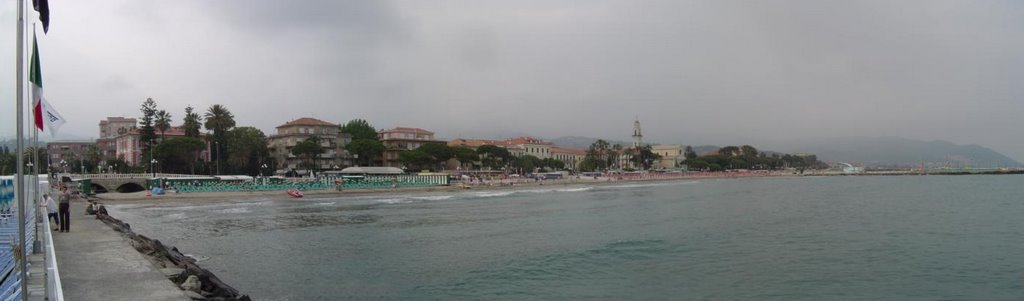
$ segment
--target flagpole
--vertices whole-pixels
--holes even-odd
[[[25,126],[24,121],[24,111],[25,107],[24,102],[24,64],[25,26],[24,19],[25,13],[24,0],[18,0],[17,8],[18,10],[16,43],[17,47],[16,80],[17,84],[16,91],[16,107],[17,115],[16,120],[17,124],[16,129],[17,175],[18,184],[16,188],[16,192],[19,209],[18,212],[19,248],[16,252],[20,253],[21,257],[18,261],[20,280],[21,278],[21,300],[28,300],[27,257],[25,250],[26,235],[25,230],[25,186],[26,180],[24,172],[24,130]]]
[[[37,224],[40,219],[38,207],[42,194],[39,190],[39,179],[38,177],[40,168],[38,155],[39,153],[39,142],[38,138],[39,130],[34,125],[29,127],[32,128],[33,150],[32,158],[33,162],[32,175],[33,180],[32,182],[33,196],[31,204],[35,210],[34,209],[35,223],[33,223],[34,236],[33,247],[33,253],[40,253],[42,247]],[[36,26],[34,22],[33,25],[33,35],[35,35]],[[35,117],[35,113],[31,115]]]

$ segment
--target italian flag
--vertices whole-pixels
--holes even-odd
[[[42,81],[39,56],[37,43],[35,37],[33,37],[33,50],[31,58],[29,80],[32,84],[33,109],[34,121],[35,125],[38,130],[43,131],[48,127],[52,136],[55,136],[58,128],[67,122],[46,100],[43,96]]]

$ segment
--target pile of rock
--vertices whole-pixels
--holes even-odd
[[[168,248],[159,241],[133,232],[128,224],[106,214],[106,209],[101,207],[100,213],[96,217],[129,239],[130,243],[136,250],[145,255],[163,272],[165,276],[185,291],[188,296],[194,300],[208,300],[213,301],[228,300],[247,301],[252,300],[246,295],[240,294],[236,289],[224,283],[211,272],[195,264],[195,259],[184,255],[174,247]]]

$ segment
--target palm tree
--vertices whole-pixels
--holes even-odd
[[[219,104],[215,104],[210,107],[204,115],[205,119],[204,125],[207,130],[212,131],[217,148],[215,153],[218,158],[214,158],[219,162],[221,157],[223,157],[223,153],[221,150],[225,143],[227,131],[235,126],[234,116],[227,108]]]
[[[161,134],[161,141],[165,140],[164,139],[165,133],[171,126],[172,115],[168,112],[164,110],[158,110],[155,115],[154,127],[159,130],[160,130]]]
[[[183,128],[186,136],[198,138],[202,124],[201,126],[200,122],[200,117],[198,113],[194,112],[194,108],[188,105],[185,109],[185,116],[183,122]]]
[[[609,151],[609,163],[608,161],[609,168],[613,165],[621,169],[620,159],[623,154],[624,147],[620,144],[614,144]]]

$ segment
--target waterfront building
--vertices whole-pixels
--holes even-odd
[[[652,146],[652,152],[662,157],[653,163],[653,168],[658,169],[670,169],[680,167],[681,162],[685,161],[685,154],[684,156],[685,147],[677,144],[661,144]]]
[[[100,153],[101,165],[105,165],[108,160],[117,158],[117,150],[116,137],[124,134],[132,129],[136,128],[137,121],[135,118],[117,117],[107,117],[106,119],[99,122],[99,137],[96,141],[96,147]]]
[[[268,145],[271,155],[275,157],[278,165],[274,174],[284,174],[290,171],[294,170],[300,174],[307,174],[309,166],[302,165],[302,159],[291,152],[293,147],[311,137],[319,137],[321,146],[326,150],[312,162],[312,168],[318,170],[332,170],[347,166],[347,153],[344,149],[347,140],[341,135],[339,125],[314,118],[304,117],[286,123],[276,127],[276,133],[268,137]]]
[[[113,158],[120,158],[126,161],[130,166],[138,166],[147,164],[150,158],[142,158],[144,145],[154,146],[162,140],[168,140],[187,136],[183,127],[172,127],[164,132],[156,131],[157,139],[148,142],[140,141],[140,134],[138,128],[131,128],[124,132],[114,137],[109,139],[113,141],[115,152]],[[211,143],[203,138],[201,133],[200,140],[203,140],[206,144],[205,150],[200,151],[198,159],[204,161],[210,161]]]
[[[380,142],[384,145],[385,149],[380,162],[382,166],[389,167],[401,167],[403,166],[398,159],[401,152],[415,149],[427,143],[440,143],[444,145],[445,141],[436,140],[433,132],[419,128],[403,127],[396,127],[391,129],[379,131]]]
[[[55,141],[47,143],[46,150],[46,158],[40,158],[40,161],[44,160],[48,161],[48,165],[51,170],[59,170],[63,171],[62,167],[66,167],[66,171],[80,172],[82,160],[89,160],[91,156],[90,152],[96,152],[94,141],[78,140],[65,140],[63,141]],[[72,166],[72,164],[77,164],[77,166]]]
[[[578,164],[583,161],[586,155],[586,151],[582,149],[574,148],[568,148],[555,146],[551,146],[551,158],[558,160],[564,163],[566,168],[572,170],[577,170]]]
[[[465,147],[475,149],[483,145],[493,145],[502,147],[506,147],[505,142],[507,140],[500,140],[478,139],[468,139],[456,138],[458,139],[453,139],[447,142],[448,146],[453,147]]]
[[[136,127],[137,121],[135,118],[118,117],[107,117],[107,119],[99,121],[99,127],[100,133],[99,138],[112,138],[125,133],[129,130]]]
[[[542,159],[551,158],[551,149],[553,145],[552,143],[543,141],[532,137],[524,136],[512,138],[505,141],[506,146],[513,155],[521,157],[527,155],[533,156]]]
[[[536,138],[524,136],[500,140],[476,139],[464,139],[460,138],[449,141],[448,145],[452,147],[466,147],[475,149],[483,145],[492,145],[501,147],[507,149],[512,156],[519,157],[530,155],[542,159],[551,158],[562,161],[565,164],[566,168],[575,169],[579,162],[581,162],[585,156],[585,150],[574,148],[559,147],[550,142],[546,142]]]

